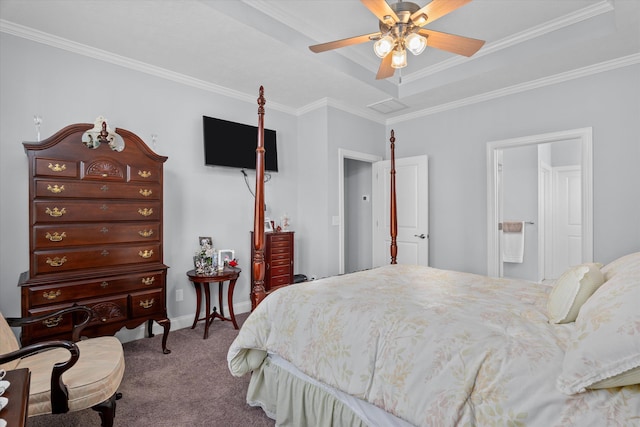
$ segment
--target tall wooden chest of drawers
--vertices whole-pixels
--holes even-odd
[[[269,232],[265,233],[265,242],[264,253],[265,269],[264,288],[267,293],[271,292],[277,288],[294,283],[294,231],[283,231],[281,232]],[[252,243],[251,260],[254,256],[254,249]],[[251,232],[251,242],[253,242],[253,232]],[[251,284],[254,280],[252,271]]]
[[[149,336],[153,320],[164,328],[162,350],[167,353],[166,343],[170,326],[166,308],[166,266],[163,262],[163,164],[168,158],[156,154],[136,135],[124,129],[116,129],[112,136],[117,136],[121,146],[110,145],[107,140],[92,145],[86,144],[87,132],[94,127],[89,124],[74,124],[66,127],[40,143],[23,143],[29,162],[30,186],[29,190],[30,258],[29,271],[22,274],[20,280],[23,317],[39,315],[75,305],[85,305],[93,308],[95,315],[82,333],[87,336],[112,335],[123,327],[134,328],[146,322]],[[67,314],[35,325],[25,326],[20,339],[24,345],[49,339],[70,339],[72,324],[78,320]],[[106,121],[103,127],[106,136]]]

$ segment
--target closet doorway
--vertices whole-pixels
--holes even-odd
[[[338,189],[339,195],[338,199],[339,209],[338,217],[333,218],[333,224],[338,226],[339,232],[339,275],[371,267],[372,263],[372,206],[371,202],[372,192],[372,183],[371,176],[373,163],[383,160],[380,156],[342,149],[338,149]]]
[[[569,265],[592,261],[593,255],[592,141],[592,128],[579,129],[491,142],[487,143],[487,197],[488,275],[496,277],[506,276],[538,281],[557,278]],[[499,225],[503,220],[521,220],[526,222],[524,231],[525,255],[523,263],[502,263],[501,232]],[[513,190],[513,183],[526,189],[516,196],[518,189]],[[530,167],[518,169],[517,164]]]

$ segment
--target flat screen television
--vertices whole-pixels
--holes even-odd
[[[230,167],[256,170],[256,153],[258,128],[254,126],[203,116],[203,128],[205,159],[205,165]],[[264,129],[265,160],[265,171],[278,172],[277,146],[275,130]]]

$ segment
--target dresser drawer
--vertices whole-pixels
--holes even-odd
[[[73,313],[66,313],[66,314],[55,316],[42,321],[37,324],[30,325],[22,327],[33,337],[41,337],[51,335],[68,333],[72,331],[74,321]],[[38,316],[64,309],[72,306],[72,304],[58,304],[40,308],[33,308],[28,310],[27,316]]]
[[[89,307],[94,310],[94,315],[87,326],[100,325],[122,321],[127,319],[127,294],[96,299],[84,300],[78,301],[77,305],[83,305]]]
[[[271,273],[272,277],[284,275],[288,275],[290,273],[291,269],[289,265],[281,266],[273,266],[272,264],[271,269]]]
[[[117,266],[121,266],[129,264],[152,263],[160,262],[162,258],[161,244],[156,243],[152,244],[126,245],[117,245],[69,249],[33,251],[32,274],[40,274],[64,272],[82,269]]]
[[[78,172],[77,163],[74,161],[43,158],[35,158],[35,175],[38,176],[62,177],[67,178],[74,178],[78,177]]]
[[[287,257],[285,258],[273,258],[273,256],[270,263],[269,263],[272,268],[279,267],[285,267],[289,269],[291,265],[291,259]]]
[[[88,295],[95,296],[102,296],[120,293],[127,293],[140,290],[164,287],[165,279],[165,274],[161,271],[153,271],[153,272],[107,277],[97,279],[71,282],[63,284],[53,284],[37,286],[31,286],[27,289],[27,293],[30,306],[35,307],[54,303],[71,302],[84,298]]]
[[[123,243],[148,242],[157,242],[160,238],[160,222],[140,222],[138,223],[112,223],[78,224],[40,225],[34,226],[32,236],[34,240],[33,245],[34,249],[62,248],[67,246],[88,245],[95,245],[96,240],[104,244]]]
[[[289,274],[284,276],[271,276],[270,279],[270,289],[279,286],[292,284],[291,283]]]
[[[151,290],[133,293],[129,294],[130,302],[131,317],[134,318],[157,313],[162,313],[165,311],[164,306],[164,300],[163,289],[153,289]]]
[[[162,190],[159,183],[123,183],[99,181],[59,180],[39,179],[36,181],[35,194],[35,198],[87,198],[110,199],[128,199],[157,200],[161,198]]]
[[[291,241],[291,237],[289,233],[281,233],[277,232],[279,233],[273,233],[267,234],[268,238],[269,239],[271,244],[275,244],[276,242],[280,243],[281,242],[286,242],[287,244]]]
[[[283,262],[283,260],[286,261],[290,261],[291,259],[291,255],[289,251],[279,251],[276,253],[271,252],[271,257],[270,255],[271,260],[275,262],[276,261]]]
[[[141,183],[160,182],[162,175],[162,169],[156,164],[151,164],[147,165],[133,165],[130,167],[131,171],[130,177],[130,181],[135,182]]]
[[[288,257],[290,254],[290,248],[288,247],[274,247],[270,248],[270,253],[272,257]]]
[[[47,201],[39,200],[33,202],[33,224],[48,223],[73,222],[137,221],[158,221],[161,217],[161,202],[155,201],[122,202],[108,201],[86,201],[52,200]]]

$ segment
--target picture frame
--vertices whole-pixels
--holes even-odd
[[[264,231],[267,232],[273,232],[273,226],[272,222],[269,218],[265,218],[264,221]]]
[[[203,247],[205,243],[208,243],[209,247],[211,247],[212,249],[213,245],[212,239],[211,237],[201,236],[199,238],[198,236],[199,246],[202,247]]]
[[[222,265],[227,266],[229,262],[235,259],[235,251],[231,249],[223,249],[218,251],[218,261],[219,265]]]

